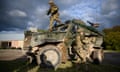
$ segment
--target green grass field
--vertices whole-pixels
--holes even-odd
[[[22,61],[16,60],[14,61],[0,61],[0,72],[120,72],[120,67],[119,66],[107,65],[99,65],[87,64],[89,65],[81,64],[75,64],[74,62],[74,64],[70,62],[65,63],[67,64],[62,64],[57,68],[59,69],[53,70],[55,69],[45,68],[40,68],[40,66],[36,66],[32,64],[27,64],[27,62],[26,61]]]

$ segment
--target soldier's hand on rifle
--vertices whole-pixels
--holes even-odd
[[[46,15],[49,15],[51,11],[50,9],[48,10],[47,11]]]

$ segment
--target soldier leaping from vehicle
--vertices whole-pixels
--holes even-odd
[[[61,22],[59,18],[59,14],[58,11],[59,9],[53,1],[54,0],[50,0],[49,3],[50,7],[47,13],[47,15],[51,15],[50,18],[49,30],[52,31],[53,23],[55,21],[59,23],[60,25]]]

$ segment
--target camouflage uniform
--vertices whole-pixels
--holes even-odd
[[[50,6],[50,7],[47,13],[47,15],[50,15],[51,13],[50,20],[49,29],[51,32],[53,25],[54,20],[55,21],[60,23],[61,22],[59,18],[59,13],[58,12],[59,8],[55,5],[53,1],[51,1],[49,2]]]
[[[76,43],[77,47],[76,50],[78,54],[78,56],[77,61],[80,62],[81,61],[83,63],[87,62],[86,61],[86,52],[83,47],[82,39],[83,35],[83,30],[79,29],[76,37]]]

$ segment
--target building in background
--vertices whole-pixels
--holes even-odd
[[[0,34],[0,48],[23,48],[24,42],[24,34],[20,33],[22,34],[16,34],[18,33],[14,34],[16,33],[12,34],[14,33],[10,34]]]

